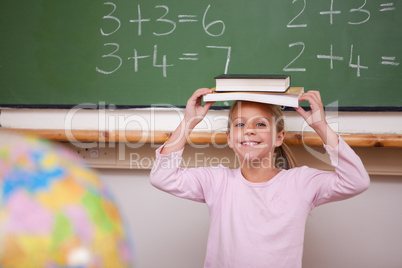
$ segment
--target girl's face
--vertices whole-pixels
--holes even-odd
[[[257,162],[272,166],[273,155],[275,147],[279,146],[282,144],[284,136],[284,130],[280,133],[276,133],[275,119],[265,105],[260,103],[241,102],[234,108],[231,120],[230,130],[228,134],[228,144],[238,156],[241,163],[248,162]]]

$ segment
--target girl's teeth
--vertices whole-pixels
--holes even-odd
[[[259,143],[255,142],[244,142],[241,144],[246,145],[250,145],[248,146],[252,145],[256,145]]]

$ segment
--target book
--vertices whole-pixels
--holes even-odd
[[[230,101],[239,100],[266,103],[277,105],[293,107],[299,107],[299,98],[304,92],[304,87],[290,87],[287,91],[283,93],[265,92],[217,92],[216,89],[213,93],[204,95],[203,100],[204,102],[219,101]]]
[[[290,75],[272,75],[264,74],[260,75],[256,74],[223,74],[215,77],[216,83],[216,92],[241,91],[253,91],[276,92],[285,92],[290,86]]]

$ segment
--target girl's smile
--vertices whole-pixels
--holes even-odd
[[[261,142],[253,141],[244,141],[240,143],[242,144],[241,145],[245,146],[249,146],[251,147],[261,144]]]

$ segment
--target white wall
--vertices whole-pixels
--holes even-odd
[[[330,268],[350,268],[354,267],[377,268],[381,267],[388,268],[402,268],[402,176],[371,176],[371,185],[368,191],[354,198],[336,203],[327,204],[313,210],[307,221],[305,242],[304,263],[304,268],[317,268],[321,267]]]
[[[357,267],[374,268],[382,267],[387,268],[402,268],[402,176],[371,176],[371,185],[369,190],[358,196],[348,200],[324,205],[313,210],[307,220],[303,266],[305,268],[353,268]],[[160,268],[164,267],[187,268],[194,268],[203,267],[209,220],[207,205],[177,198],[153,188],[149,183],[149,170],[127,170],[99,169],[103,182],[109,186],[129,223],[135,245],[138,267],[143,268]]]
[[[126,218],[131,228],[138,268],[193,268],[202,267],[205,256],[209,222],[208,210],[205,204],[180,199],[158,190],[149,184],[149,170],[130,170],[100,169],[100,174],[103,181],[115,195],[116,202],[120,205],[121,212]]]

